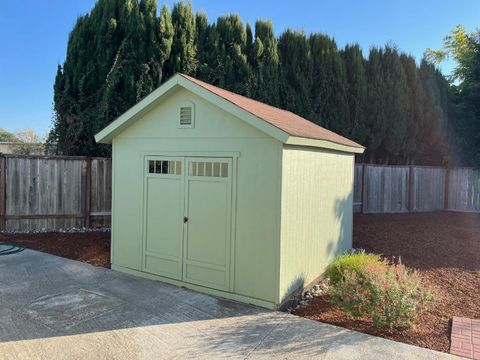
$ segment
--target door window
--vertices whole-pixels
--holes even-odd
[[[149,174],[160,174],[181,175],[182,161],[160,160],[149,160],[148,170]]]
[[[210,162],[194,161],[190,161],[189,164],[189,176],[215,177],[221,177],[228,178],[228,162]]]

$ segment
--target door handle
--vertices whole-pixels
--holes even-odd
[[[187,223],[188,221],[188,217],[184,217],[183,220],[184,223]]]

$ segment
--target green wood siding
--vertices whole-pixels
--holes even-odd
[[[233,235],[231,257],[233,293],[273,303],[278,292],[278,261],[280,230],[280,171],[282,151],[282,144],[278,141],[186,90],[179,90],[166,98],[136,122],[117,135],[113,141],[114,193],[112,235],[112,254],[113,264],[118,267],[141,271],[144,233],[143,221],[144,203],[144,156],[171,155],[176,156],[227,157],[237,153],[235,175],[233,190],[236,217],[232,219]],[[195,105],[195,128],[178,128],[178,105],[185,101],[192,101]]]
[[[272,308],[298,287],[306,285],[322,274],[329,261],[337,254],[351,248],[354,154],[342,151],[315,148],[299,144],[291,145],[285,144],[216,105],[211,98],[201,97],[188,90],[176,88],[158,100],[155,105],[144,111],[137,120],[121,130],[113,139],[113,155],[112,258],[113,268],[181,285],[189,280],[184,256],[185,246],[185,226],[181,232],[174,227],[164,230],[172,236],[182,235],[183,242],[177,255],[174,248],[158,248],[154,242],[155,234],[163,232],[161,224],[150,235],[145,232],[144,215],[148,205],[161,216],[161,203],[145,203],[145,175],[147,158],[171,157],[184,164],[182,179],[188,170],[185,166],[190,158],[224,158],[231,168],[227,187],[192,184],[185,193],[181,185],[177,192],[187,199],[189,191],[197,198],[205,199],[231,190],[231,221],[218,231],[230,231],[229,243],[212,243],[213,248],[207,250],[192,240],[192,266],[198,266],[197,257],[206,260],[202,269],[197,269],[187,286],[213,294],[234,298]],[[151,243],[146,247],[159,254],[165,253],[180,260],[162,273],[158,269],[167,264],[152,264],[152,268],[145,267],[144,249],[146,236]],[[224,221],[223,202],[211,203],[211,211],[207,205],[204,214],[198,200],[192,208],[206,220],[217,218]],[[194,128],[179,127],[179,106],[187,102],[194,103]],[[172,202],[175,189],[152,188],[152,194]],[[210,267],[218,273],[214,286],[207,286],[213,275],[205,273]],[[197,224],[199,240],[205,241],[205,226]],[[226,251],[229,258],[221,258]],[[184,211],[178,208],[175,213]]]
[[[310,148],[285,146],[283,150],[282,175],[282,194],[281,211],[282,215],[281,230],[280,275],[279,301],[283,301],[285,297],[300,286],[305,286],[322,274],[328,263],[335,255],[351,248],[352,240],[352,223],[353,215],[352,211],[354,158],[353,154]]]

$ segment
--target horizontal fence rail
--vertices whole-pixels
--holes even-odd
[[[392,213],[437,211],[441,210],[475,212],[480,212],[480,170],[471,168],[451,168],[420,166],[400,166],[361,164],[356,164],[354,179],[354,211],[366,213]]]
[[[5,155],[0,154],[0,230],[13,231],[54,230],[71,227],[97,227],[110,226],[111,210],[111,160],[105,158]]]

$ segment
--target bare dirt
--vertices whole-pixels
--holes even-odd
[[[480,318],[480,214],[441,212],[434,213],[363,215],[356,215],[354,219],[354,247],[381,254],[389,258],[400,257],[403,264],[418,270],[425,286],[435,294],[436,300],[430,309],[421,315],[415,328],[404,330],[375,329],[369,319],[350,319],[337,307],[329,303],[327,295],[312,299],[307,306],[296,311],[297,315],[366,333],[444,352],[449,352],[450,323],[453,316]]]
[[[23,246],[27,248],[44,252],[63,257],[88,263],[95,266],[110,267],[110,232],[77,232],[71,233],[49,232],[48,233],[14,234],[0,233],[0,242],[12,242]]]

